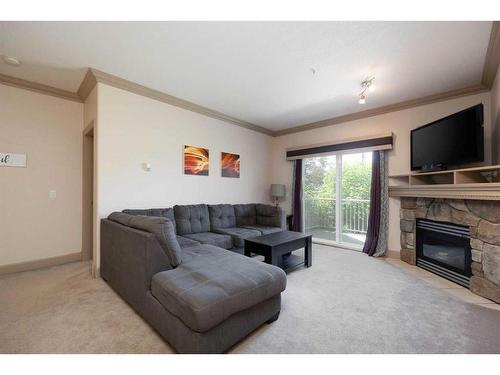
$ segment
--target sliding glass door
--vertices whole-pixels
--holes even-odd
[[[371,153],[339,153],[334,155],[304,159],[304,174],[303,179],[305,232],[313,235],[313,239],[345,245],[352,248],[361,249],[365,241],[368,223],[370,190],[371,184]]]
[[[336,241],[337,230],[336,203],[337,167],[336,163],[337,161],[336,154],[332,156],[309,158],[304,160],[303,192],[304,192],[304,222],[306,233],[312,234],[313,236],[327,240]]]

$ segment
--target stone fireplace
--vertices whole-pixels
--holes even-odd
[[[472,276],[470,280],[470,290],[481,296],[500,303],[500,201],[452,199],[430,198],[414,198],[402,197],[400,215],[401,243],[400,259],[410,264],[416,265],[417,256],[416,251],[416,219],[425,219],[469,226],[472,264],[471,262]]]

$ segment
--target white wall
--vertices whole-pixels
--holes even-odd
[[[83,104],[6,86],[0,84],[0,152],[27,153],[27,168],[0,168],[0,265],[7,265],[81,252],[82,231],[81,190],[82,185],[81,172]],[[57,190],[57,199],[49,199],[49,190]]]
[[[219,203],[270,202],[269,190],[271,149],[272,137],[214,119],[103,84],[98,84],[97,167],[98,192],[97,203],[97,218],[105,217],[114,211],[129,208],[169,207],[178,204]],[[183,148],[185,144],[209,148],[210,166],[209,176],[189,176],[183,174]],[[220,164],[221,151],[241,154],[241,178],[221,178]],[[151,164],[152,170],[148,173],[141,168],[144,162]]]
[[[493,148],[492,152],[493,156],[493,164],[500,164],[500,66],[497,72],[496,77],[491,90],[491,107],[492,129],[492,142]]]
[[[275,138],[273,142],[273,154],[272,159],[273,183],[285,183],[291,192],[292,174],[292,162],[286,162],[286,148],[332,141],[336,141],[388,132],[394,132],[394,149],[388,152],[389,174],[408,173],[410,169],[410,149],[409,145],[410,135],[410,130],[481,102],[484,104],[485,122],[485,164],[489,164],[491,160],[491,134],[490,107],[490,93],[484,93],[436,103],[349,122],[283,136]],[[390,198],[389,227],[389,249],[399,251],[399,200]],[[291,196],[288,196],[284,206],[289,212],[291,205]]]

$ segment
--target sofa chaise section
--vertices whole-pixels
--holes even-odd
[[[152,280],[152,293],[170,313],[174,315],[193,331],[200,332],[205,332],[213,328],[227,319],[232,315],[265,301],[279,294],[285,289],[286,283],[284,272],[280,269],[247,257],[210,245],[200,245],[200,246],[185,250],[183,263],[173,270],[157,273]]]
[[[181,264],[173,266],[158,238],[158,231],[152,233],[127,226],[131,219],[122,214],[111,217],[119,220],[102,219],[101,224],[101,277],[180,353],[223,353],[262,324],[277,320],[281,306],[280,293],[286,288],[286,277],[282,269],[209,245],[202,245],[181,249]],[[144,216],[135,221],[144,229],[150,228]],[[173,226],[164,225],[171,230],[166,241],[175,241]]]

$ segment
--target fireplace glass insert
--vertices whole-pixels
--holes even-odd
[[[417,266],[425,269],[466,287],[469,287],[471,272],[471,259],[470,236],[469,227],[445,222],[439,222],[423,219],[417,219],[416,228],[416,242]]]

